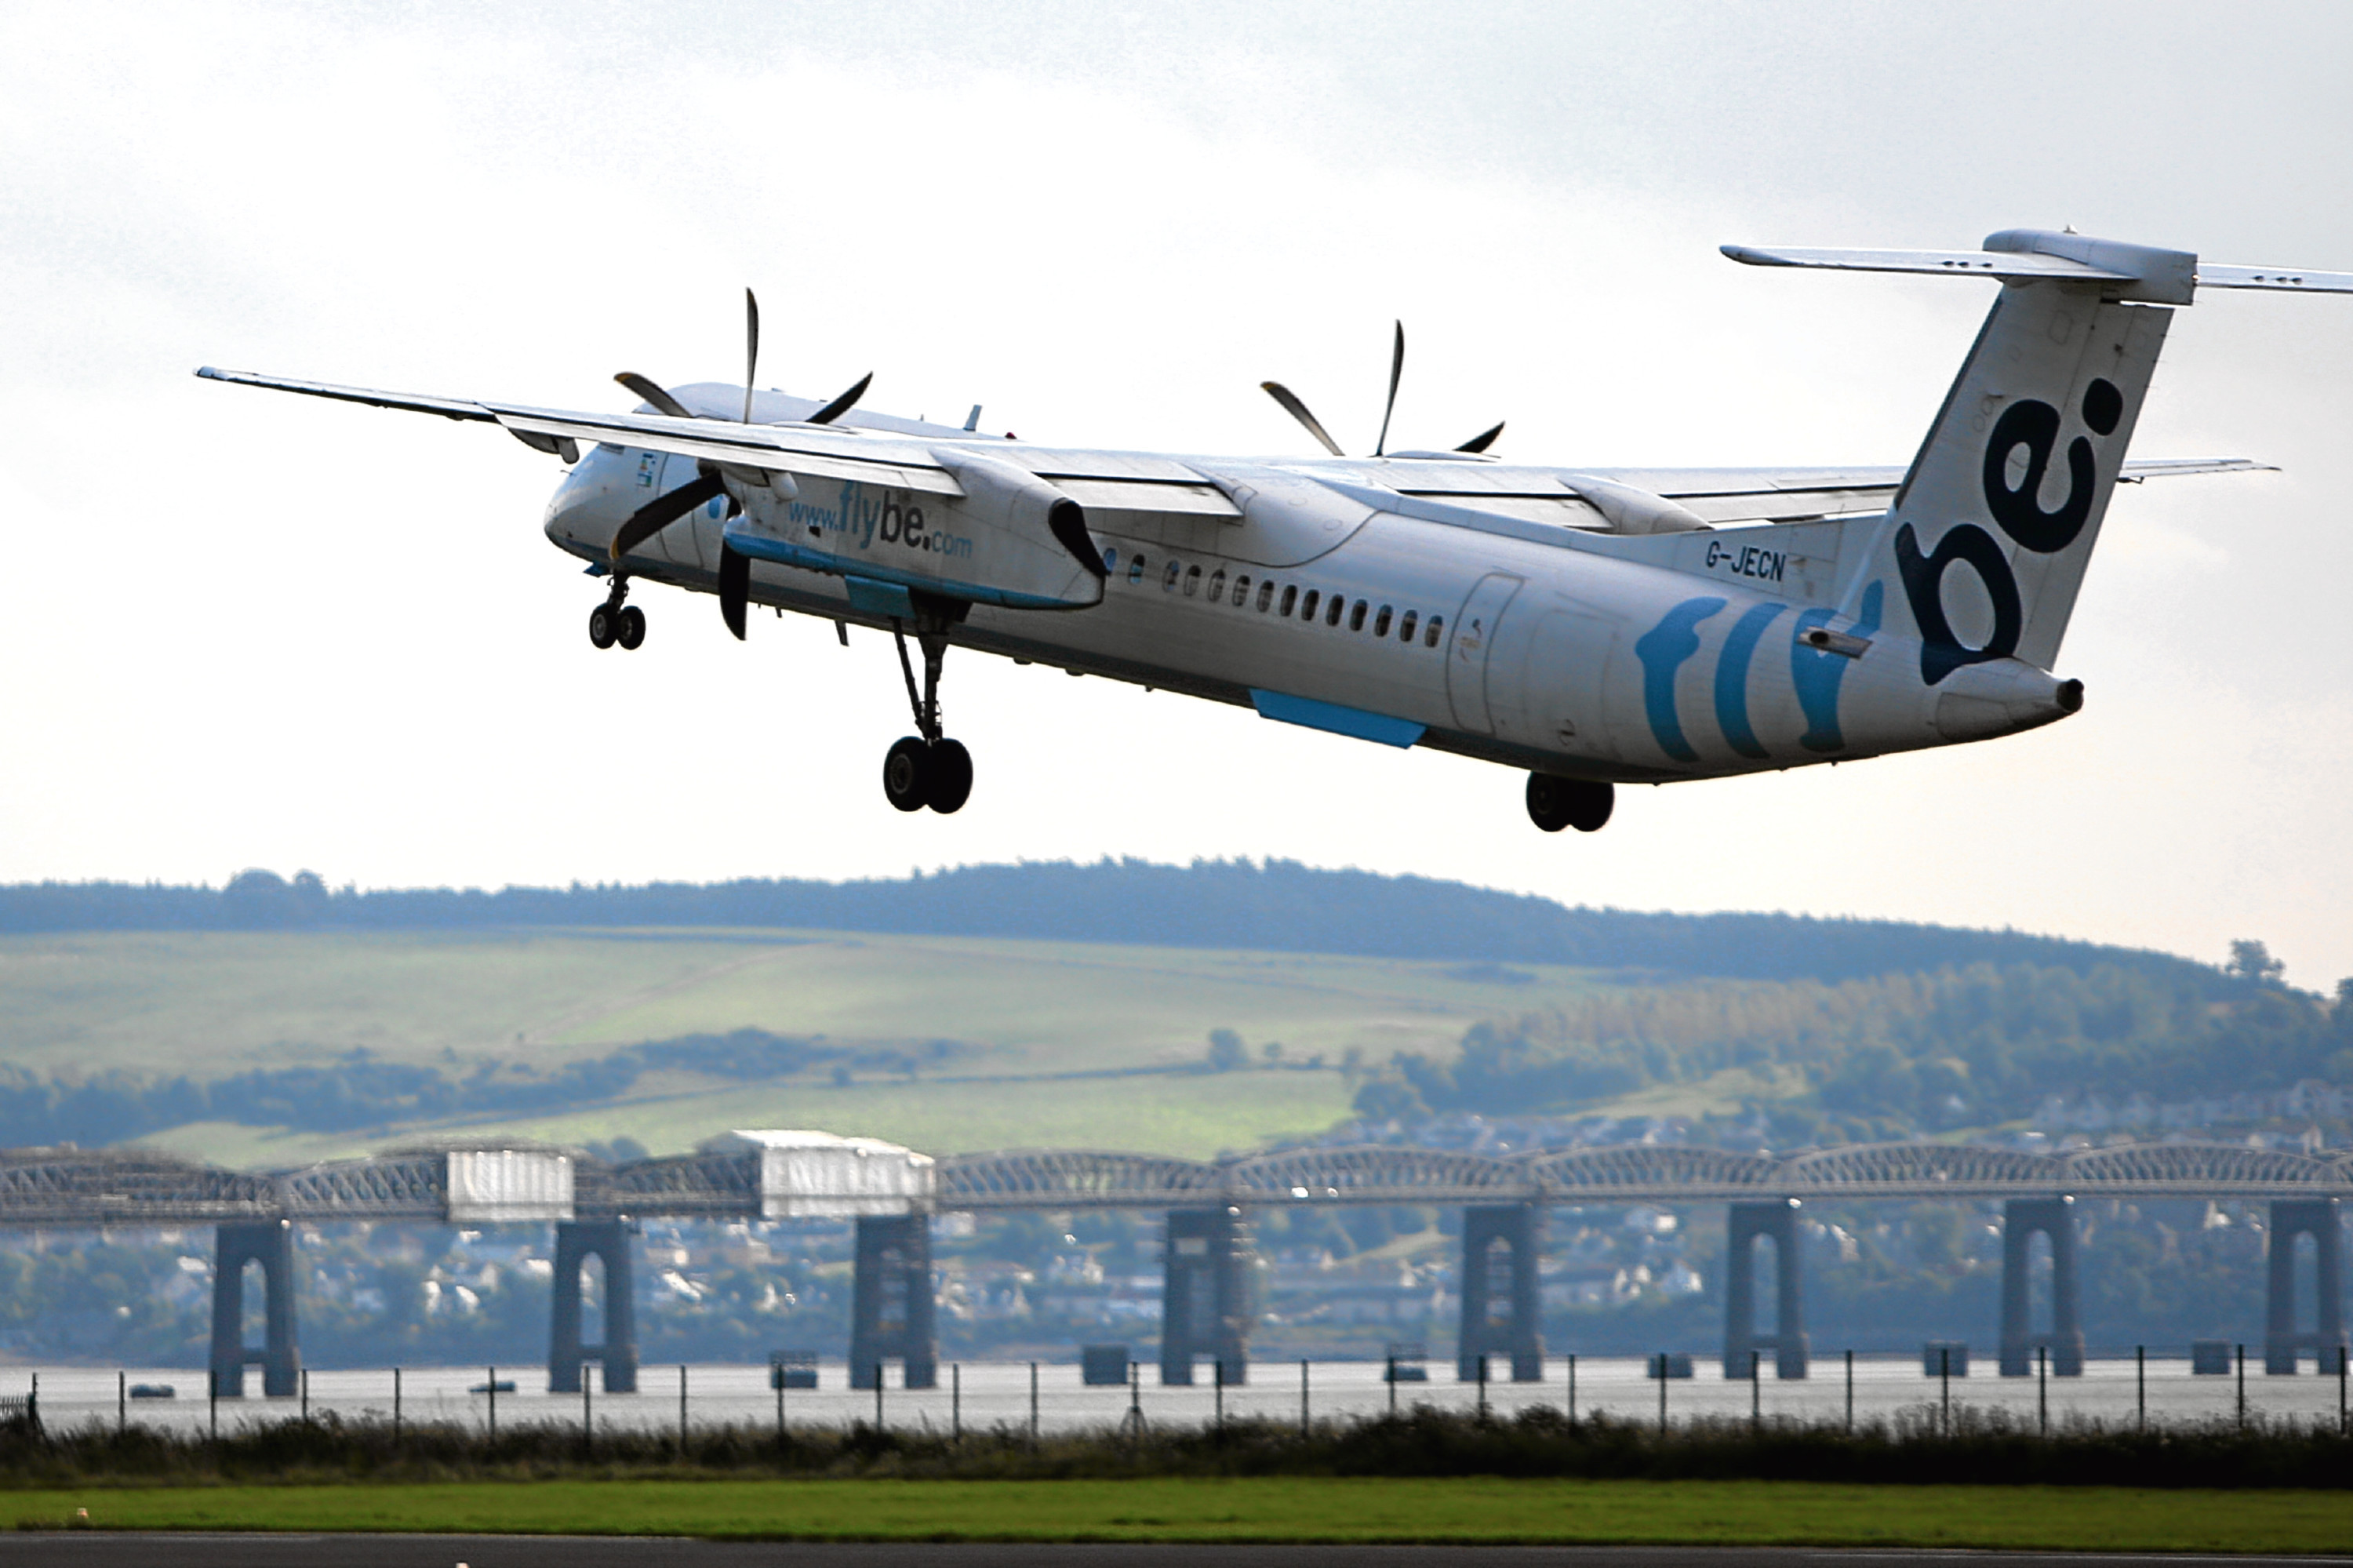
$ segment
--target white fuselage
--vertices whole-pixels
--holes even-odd
[[[1921,681],[1914,640],[1876,633],[1883,589],[1845,607],[1829,599],[1871,540],[1873,518],[1614,538],[1536,524],[1522,538],[1359,503],[1330,484],[1409,490],[1440,462],[1178,459],[1237,502],[1239,518],[1090,507],[1086,524],[1109,569],[1099,605],[1058,612],[976,605],[948,636],[960,646],[1240,705],[1366,738],[1419,743],[1533,770],[1601,780],[1662,781],[1785,768],[2007,734],[2073,711],[2059,682],[2012,659],[1974,666],[1933,690]],[[839,558],[905,559],[955,535],[955,501],[842,481],[801,484],[797,497],[740,489],[748,525],[813,536],[817,514]],[[546,532],[565,550],[598,562],[620,523],[650,498],[693,478],[691,460],[610,445],[586,453],[550,503]],[[712,592],[728,506],[717,500],[666,528],[621,563],[629,576]],[[751,601],[852,623],[888,627],[892,618],[847,577],[760,560],[754,568]],[[1478,481],[1501,493],[1560,490],[1556,471],[1478,464]],[[1846,633],[1861,655],[1821,651],[1799,640],[1810,627]],[[997,458],[1025,456],[1019,445],[986,438],[972,444]]]

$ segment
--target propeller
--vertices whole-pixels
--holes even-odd
[[[1400,320],[1394,323],[1394,342],[1391,371],[1382,422],[1375,450],[1375,457],[1384,456],[1387,438],[1400,382],[1405,351],[1405,339]]]
[[[1262,388],[1335,457],[1345,457],[1342,449],[1296,395],[1280,382],[1262,382]],[[1405,337],[1400,321],[1395,323],[1391,370],[1382,421],[1373,456],[1386,456],[1386,442],[1400,384],[1405,353]],[[1472,454],[1483,454],[1502,434],[1505,423],[1500,422],[1452,450]]]
[[[705,459],[698,461],[696,480],[649,501],[622,524],[608,546],[608,558],[614,565],[669,524],[711,501],[726,496],[731,518],[741,509],[726,490],[719,468]],[[739,640],[744,638],[749,583],[749,559],[727,547],[723,539],[721,567],[722,609],[730,629]],[[667,418],[690,418],[698,417],[663,387],[639,373],[626,371],[614,379]],[[742,423],[752,423],[759,346],[759,313],[754,291],[746,288],[746,363]],[[802,422],[832,424],[855,407],[871,384],[871,371]]]

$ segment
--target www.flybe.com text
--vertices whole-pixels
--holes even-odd
[[[817,535],[830,535],[867,551],[878,543],[957,559],[972,556],[975,544],[971,538],[928,527],[923,510],[907,493],[876,492],[847,481],[831,506],[797,499],[787,503],[788,523]]]

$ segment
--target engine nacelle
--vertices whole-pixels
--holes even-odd
[[[964,493],[946,495],[847,480],[802,478],[797,498],[754,491],[741,493],[746,513],[725,527],[727,546],[744,556],[810,570],[887,583],[953,599],[1014,609],[1077,610],[1101,603],[1106,573],[1078,502],[1025,470],[994,457],[944,447],[932,454]]]

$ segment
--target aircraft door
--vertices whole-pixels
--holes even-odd
[[[700,507],[659,532],[656,541],[673,564],[700,570],[703,564],[700,548],[700,535],[705,526],[716,526],[706,517],[707,507]],[[696,459],[671,453],[667,456],[660,486],[662,493],[691,482],[698,475]]]
[[[1493,734],[1493,721],[1488,696],[1489,657],[1505,609],[1524,582],[1519,577],[1504,573],[1489,573],[1474,586],[1455,620],[1447,652],[1447,683],[1450,704],[1460,729],[1479,734]]]
[[[1615,622],[1583,609],[1555,609],[1541,616],[1528,637],[1517,673],[1521,733],[1514,737],[1545,749],[1574,756],[1615,758],[1618,754],[1607,720],[1606,684],[1616,641]]]

